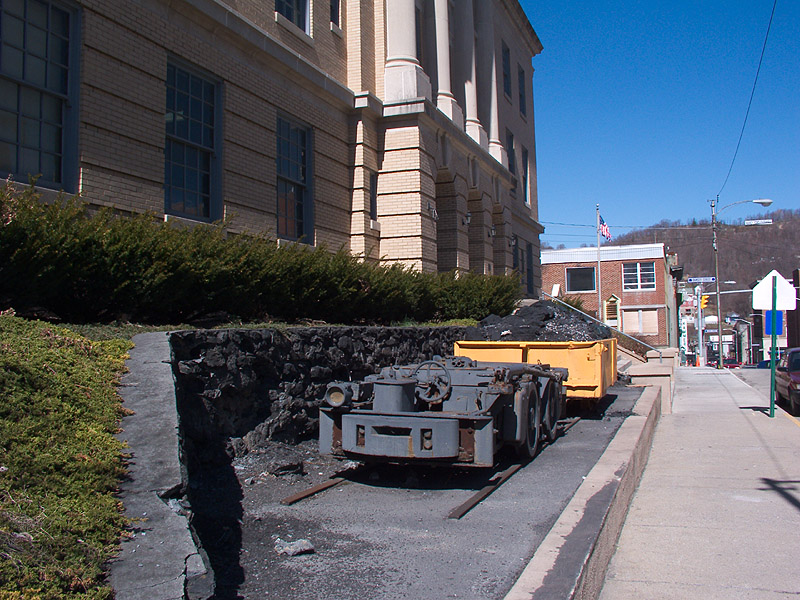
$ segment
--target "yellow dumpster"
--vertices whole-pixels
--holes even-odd
[[[553,367],[568,368],[568,379],[565,383],[568,398],[600,399],[605,395],[606,391],[617,380],[616,339],[604,339],[590,342],[572,341],[562,342],[522,341],[456,341],[454,347],[454,356],[463,356],[483,362],[507,362],[537,364],[547,364]]]

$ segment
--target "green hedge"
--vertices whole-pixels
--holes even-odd
[[[465,318],[480,319],[490,314],[508,314],[519,296],[519,277],[442,274],[424,274],[397,266],[387,268],[359,260],[344,249],[336,252],[295,243],[279,248],[275,241],[264,237],[226,234],[225,223],[181,228],[144,214],[122,219],[105,210],[89,215],[85,204],[75,197],[43,204],[32,186],[18,188],[7,181],[0,192],[0,308],[14,307],[21,314],[40,308],[72,322],[131,320],[148,323],[184,322],[221,312],[246,320],[285,320],[312,319],[335,323],[389,323],[407,320],[428,321]]]
[[[124,472],[121,443],[113,437],[123,410],[115,387],[131,342],[121,340],[94,342],[68,331],[45,323],[0,314],[0,501],[0,599],[111,598],[114,594],[105,582],[104,565],[115,553],[125,521],[115,491]]]

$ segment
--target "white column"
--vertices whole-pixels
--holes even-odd
[[[437,107],[457,125],[463,129],[464,125],[464,118],[462,109],[458,104],[452,92],[451,79],[450,35],[449,22],[449,0],[435,0],[434,8],[435,14],[438,89],[436,101]]]
[[[502,164],[507,164],[505,148],[500,138],[498,109],[497,66],[497,60],[495,48],[492,0],[473,0],[476,4],[477,50],[478,60],[477,58],[479,80],[487,83],[481,85],[481,95],[479,99],[488,103],[487,107],[481,107],[481,111],[484,115],[488,115],[488,146],[490,154]]]
[[[432,99],[430,80],[421,67],[416,52],[417,45],[416,34],[416,9],[414,0],[386,0],[386,42],[387,54],[384,72],[385,101],[389,102],[422,98]]]
[[[457,5],[459,26],[458,32],[460,67],[460,71],[464,79],[465,101],[465,113],[466,133],[483,147],[488,149],[488,139],[478,117],[475,42],[475,33],[472,0],[459,0]]]

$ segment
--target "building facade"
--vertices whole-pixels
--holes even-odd
[[[368,260],[402,264],[426,271],[521,272],[525,289],[533,296],[540,290],[539,239],[531,59],[543,48],[517,0],[4,0],[0,6],[0,174],[25,182],[29,175],[39,175],[38,187],[81,194],[87,202],[127,213],[149,212],[169,220],[203,223],[227,218],[231,232],[257,232],[285,241],[346,248]]]
[[[570,296],[581,299],[585,312],[595,315],[605,323],[656,347],[678,347],[678,321],[676,307],[676,286],[674,272],[677,265],[677,256],[666,253],[663,243],[623,246],[601,246],[599,253],[597,247],[541,251],[543,290],[554,296]],[[598,306],[598,298],[602,298],[602,306]]]

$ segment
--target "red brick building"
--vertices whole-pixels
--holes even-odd
[[[663,243],[624,246],[600,246],[600,276],[598,282],[598,249],[594,247],[542,251],[542,289],[549,294],[562,297],[570,296],[581,299],[586,313],[597,315],[605,323],[656,347],[678,346],[675,285],[669,268],[676,264],[676,254],[667,254]],[[598,312],[598,297],[602,297],[602,310]]]

